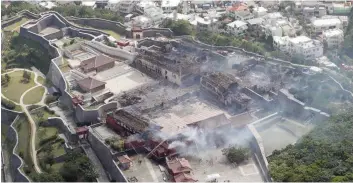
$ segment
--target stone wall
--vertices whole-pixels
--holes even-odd
[[[246,128],[247,131],[251,134],[250,143],[250,147],[252,151],[255,158],[255,161],[259,168],[260,168],[261,172],[260,172],[265,182],[272,182],[272,180],[270,176],[268,166],[268,162],[266,157],[262,140],[261,136],[258,133],[256,129],[253,125],[254,124],[248,124]]]
[[[173,36],[173,32],[168,28],[150,28],[146,29],[143,29],[142,31],[143,37],[156,37],[160,36],[171,37]]]
[[[23,17],[23,15],[19,15],[17,16],[12,18],[8,20],[1,22],[1,27],[3,28],[10,25],[15,23],[21,21],[21,20]]]
[[[126,26],[119,22],[113,21],[97,18],[83,18],[71,17],[67,17],[67,20],[74,23],[78,24],[92,27],[98,29],[106,29],[111,30],[123,36],[125,36],[127,32],[126,31]]]
[[[85,44],[90,46],[108,55],[121,58],[125,60],[133,61],[137,55],[137,53],[132,53],[128,51],[118,48],[111,47],[104,44],[103,43],[92,40],[93,41],[85,41]]]
[[[79,140],[79,138],[75,131],[73,131],[64,123],[63,119],[62,119],[58,117],[50,117],[49,119],[48,117],[48,122],[44,125],[55,127],[59,130],[60,133],[63,133],[68,140],[70,144],[77,144]]]
[[[298,118],[302,120],[306,120],[312,117],[314,117],[318,120],[324,120],[331,116],[330,115],[318,109],[307,106],[306,105],[306,104],[294,98],[294,96],[287,92],[283,91],[279,91],[278,96],[278,100],[281,108],[285,115],[290,116],[292,116]]]
[[[97,109],[91,110],[86,110],[80,105],[78,105],[75,109],[75,116],[77,121],[83,123],[97,123],[98,121],[99,114]]]
[[[5,144],[10,144],[14,143],[14,145],[10,147],[9,146],[9,145],[3,148],[2,150],[6,150],[8,151],[3,151],[3,153],[11,152],[9,155],[9,164],[4,166],[8,166],[8,169],[10,172],[12,180],[7,180],[5,181],[20,182],[29,182],[29,178],[20,170],[23,164],[23,160],[16,154],[16,150],[18,143],[18,135],[16,130],[13,125],[16,120],[17,120],[20,113],[2,108],[1,109],[1,121],[2,125],[10,126],[9,127],[7,133]]]
[[[109,148],[99,139],[94,135],[93,129],[90,126],[89,129],[88,140],[93,150],[102,164],[105,170],[110,178],[117,182],[127,182],[126,178],[125,177],[117,165],[114,160],[114,158]]]

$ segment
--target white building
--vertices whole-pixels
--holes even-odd
[[[247,23],[242,21],[237,20],[228,24],[227,25],[227,31],[232,34],[237,35],[242,35],[248,28]]]
[[[117,5],[117,9],[118,7],[117,11],[122,14],[129,14],[133,12],[135,8],[135,5],[139,2],[135,0],[124,0],[120,1]]]
[[[161,3],[161,7],[165,14],[166,13],[172,13],[175,9],[176,11],[178,7],[181,2],[181,0],[162,0]]]
[[[316,16],[321,17],[327,14],[326,5],[320,2],[310,1],[304,1],[302,2],[296,2],[295,5],[295,9],[294,9],[297,13],[302,12],[304,16],[309,17]]]
[[[323,41],[327,46],[329,48],[336,48],[341,46],[344,40],[344,34],[342,30],[340,29],[333,29],[331,30],[327,30],[323,32]]]
[[[279,19],[277,20],[273,19],[269,24],[268,21],[265,21],[264,24],[264,29],[266,36],[280,36],[278,37],[287,36],[291,36],[291,37],[296,35],[296,30],[290,22],[289,22],[285,19]]]
[[[321,42],[317,40],[313,40],[305,36],[300,36],[293,38],[287,37],[289,36],[281,37],[277,36],[273,37],[273,47],[284,52],[292,56],[297,55],[303,56],[305,59],[309,60],[317,58],[322,56],[323,54],[323,46]]]
[[[343,29],[343,25],[341,20],[338,18],[325,18],[315,19],[315,18],[311,20],[312,28],[313,32],[316,33],[321,33],[326,30],[333,29]]]
[[[266,15],[268,10],[266,8],[262,7],[255,7],[254,9],[253,7],[253,12],[252,12],[255,16],[256,17],[261,17],[265,15]]]
[[[194,20],[190,21],[190,23],[196,27],[198,31],[209,31],[213,32],[214,31],[218,31],[218,28],[219,24],[218,19],[214,18],[204,17],[204,18],[197,16],[195,16]]]
[[[137,16],[133,18],[132,17],[133,22],[133,26],[136,26],[142,28],[142,29],[152,27],[153,23],[153,22],[149,17],[142,15],[138,16]]]
[[[145,16],[152,20],[152,22],[155,26],[156,25],[160,24],[163,20],[164,19],[163,10],[159,7],[157,7],[155,3],[151,1],[141,1],[140,3],[136,4],[135,9],[136,10],[143,14]]]

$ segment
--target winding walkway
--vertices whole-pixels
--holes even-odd
[[[47,94],[47,89],[45,86],[38,82],[38,75],[37,73],[30,70],[24,69],[14,69],[10,71],[2,74],[2,75],[12,73],[10,72],[23,71],[25,70],[29,72],[34,73],[34,81],[36,85],[30,88],[23,93],[20,98],[20,103],[17,103],[11,100],[13,102],[21,106],[24,112],[27,116],[30,123],[31,129],[30,146],[31,144],[31,154],[34,165],[34,167],[37,173],[42,173],[42,172],[38,163],[37,157],[37,153],[35,145],[36,135],[36,130],[37,132],[36,125],[36,124],[27,108],[29,106],[33,104],[24,104],[24,101],[23,101],[26,94],[37,87],[44,87],[45,89],[44,93],[40,101],[41,102],[36,103],[36,105],[45,105],[44,101],[45,97],[46,92]],[[1,95],[6,98],[2,93]]]

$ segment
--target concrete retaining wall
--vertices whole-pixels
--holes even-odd
[[[109,148],[100,140],[92,133],[92,129],[90,126],[89,129],[88,140],[92,148],[96,154],[98,158],[102,164],[105,170],[109,175],[111,179],[115,180],[117,182],[127,182],[126,178],[125,177],[113,159],[115,159],[114,158]]]

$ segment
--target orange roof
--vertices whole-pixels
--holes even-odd
[[[175,173],[190,172],[192,170],[190,165],[188,161],[188,160],[184,159],[186,158],[180,158],[182,159],[175,158],[177,159],[169,160],[167,162],[168,167],[175,175]]]
[[[236,4],[226,10],[229,11],[233,11],[231,12],[238,11],[244,11],[248,9],[248,6],[246,4],[242,3],[240,4]]]
[[[196,180],[188,173],[180,173],[174,176],[175,183],[176,182],[194,182],[198,181]]]
[[[117,158],[120,163],[125,163],[123,164],[128,163],[132,162],[132,160],[126,155],[121,156],[117,157]]]

